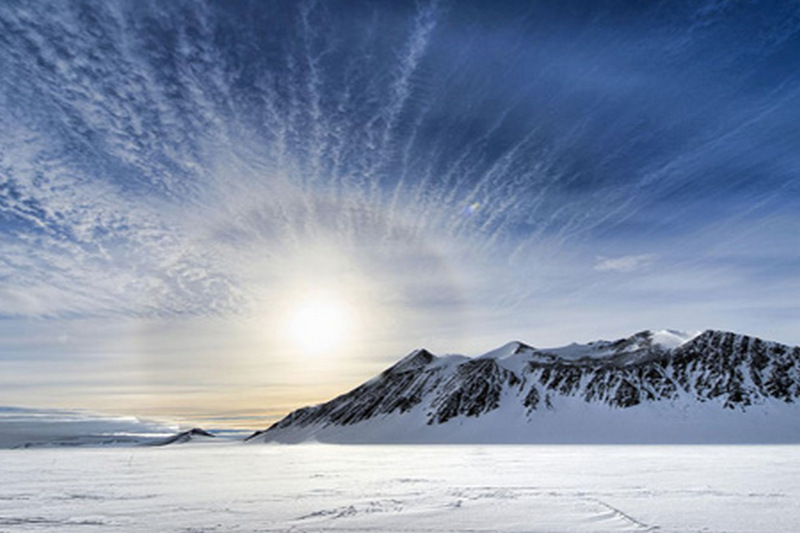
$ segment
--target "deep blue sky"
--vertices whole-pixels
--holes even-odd
[[[0,377],[1,403],[99,407],[110,392],[122,397],[111,408],[198,417],[277,413],[356,383],[416,346],[474,354],[516,338],[541,346],[625,335],[644,328],[727,329],[800,345],[800,14],[797,2],[184,2],[4,2],[0,6]],[[321,295],[350,309],[347,343],[311,360],[282,340],[282,318],[300,301]]]

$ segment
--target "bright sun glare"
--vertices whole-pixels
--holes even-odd
[[[345,341],[350,331],[352,318],[347,306],[340,302],[322,298],[303,301],[294,311],[289,318],[288,331],[290,339],[295,346],[307,352],[317,353],[340,348]]]

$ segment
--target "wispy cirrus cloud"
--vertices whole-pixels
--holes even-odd
[[[628,273],[644,269],[653,264],[656,260],[656,256],[652,254],[642,254],[638,255],[630,255],[615,257],[597,257],[594,270],[602,272],[615,272]]]

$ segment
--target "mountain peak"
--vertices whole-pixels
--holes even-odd
[[[519,341],[514,341],[507,343],[496,349],[490,351],[478,357],[480,359],[497,359],[501,360],[509,357],[527,352],[532,352],[534,348],[526,344]]]
[[[395,373],[408,371],[423,367],[428,365],[436,359],[436,356],[424,348],[419,348],[411,352],[384,372],[389,373]]]

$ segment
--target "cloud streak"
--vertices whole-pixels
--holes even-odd
[[[641,255],[632,255],[610,258],[602,257],[598,257],[594,269],[601,272],[619,272],[624,273],[637,271],[647,267],[653,263],[656,258],[650,254],[643,254]]]

